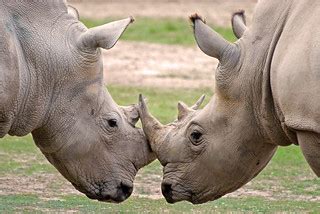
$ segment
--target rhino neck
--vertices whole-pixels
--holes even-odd
[[[247,90],[251,91],[249,100],[252,100],[253,111],[260,131],[268,143],[285,146],[293,143],[288,136],[288,133],[283,129],[279,115],[275,106],[271,85],[270,76],[270,72],[273,59],[273,55],[285,24],[290,10],[290,3],[283,1],[260,1],[256,9],[252,26],[240,41],[244,51],[245,49],[245,57],[243,66],[244,74],[249,81],[249,84]]]

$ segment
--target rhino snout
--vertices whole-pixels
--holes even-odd
[[[73,183],[72,184],[77,190],[85,194],[88,198],[104,202],[120,203],[127,199],[132,194],[133,190],[133,184],[132,182],[128,182],[120,181],[117,185],[105,183],[99,184],[91,185],[92,187],[89,191],[82,187]]]

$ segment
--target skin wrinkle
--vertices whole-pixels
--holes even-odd
[[[27,81],[27,84],[20,83],[20,88],[24,88],[25,87],[21,87],[22,84],[28,86],[24,89],[25,90],[19,93],[19,94],[23,93],[22,96],[17,99],[19,108],[18,109],[17,114],[16,112],[15,118],[19,118],[19,117],[21,114],[23,108],[25,108],[22,106],[25,106],[27,98],[29,93],[30,83],[30,75],[27,71],[26,74],[26,79],[23,79],[23,81]],[[27,70],[30,70],[27,63],[24,62],[26,62],[25,53],[21,54],[20,53],[20,57],[23,57],[22,61],[27,68]],[[18,48],[16,49],[20,49],[23,53],[24,50],[21,45],[19,39],[16,39],[16,37],[12,37],[16,40]],[[14,32],[17,36],[16,27],[16,25],[14,28]],[[16,119],[14,119],[13,122],[14,125],[16,123]],[[20,100],[20,105],[19,103]],[[12,126],[14,126],[13,124]]]

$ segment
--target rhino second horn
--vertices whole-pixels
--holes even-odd
[[[199,108],[202,104],[205,99],[205,95],[203,94],[198,100],[191,108],[191,109],[196,110],[200,109]]]

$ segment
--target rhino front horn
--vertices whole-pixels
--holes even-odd
[[[163,128],[163,125],[155,118],[150,114],[148,108],[142,95],[140,93],[139,98],[139,113],[143,129],[150,143],[152,149],[154,152],[154,145],[156,141],[157,137],[160,133],[160,132]]]

